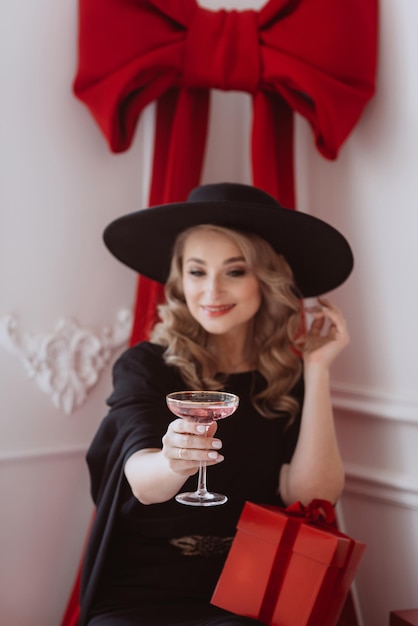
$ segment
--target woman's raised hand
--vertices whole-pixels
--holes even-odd
[[[330,367],[333,361],[344,348],[348,345],[350,340],[346,323],[341,311],[327,300],[319,297],[317,306],[306,307],[305,312],[312,317],[312,322],[306,333],[304,341],[303,354],[304,364],[315,363],[321,364],[326,367]]]

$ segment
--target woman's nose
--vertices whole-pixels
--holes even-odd
[[[213,276],[208,278],[207,289],[208,294],[212,297],[216,297],[217,296],[221,293],[222,289],[222,282],[220,278],[216,276]]]

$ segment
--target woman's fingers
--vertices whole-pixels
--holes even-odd
[[[173,420],[163,438],[163,449],[165,456],[169,459],[170,463],[174,461],[179,466],[193,468],[199,465],[200,461],[206,461],[207,465],[217,463],[223,460],[224,457],[218,452],[222,446],[221,440],[210,436],[204,433],[208,430],[214,434],[217,428],[216,424],[204,425],[184,419]]]
[[[203,435],[206,433],[210,436],[214,435],[217,429],[217,423],[214,421],[207,424],[203,424],[193,420],[183,419],[179,418],[172,421],[169,427],[174,431],[178,433],[187,433],[199,435]]]
[[[306,308],[306,313],[312,316],[312,322],[309,331],[311,335],[318,336],[324,329],[326,320],[330,321],[329,328],[340,330],[346,330],[346,323],[341,311],[327,300],[323,298],[318,298],[319,305]]]
[[[205,450],[189,448],[172,447],[170,459],[189,464],[186,466],[191,467],[197,465],[202,461],[204,461],[208,464],[215,464],[223,460],[224,457],[215,450]]]
[[[349,342],[349,337],[345,319],[341,311],[327,299],[323,298],[318,298],[318,305],[306,308],[306,313],[311,316],[312,320],[305,336],[304,349],[304,360],[320,361],[329,366],[338,354]]]
[[[332,338],[348,343],[349,338],[346,321],[340,309],[326,300],[320,298],[320,302],[322,302],[325,308],[326,313],[331,323],[330,326],[330,333]]]

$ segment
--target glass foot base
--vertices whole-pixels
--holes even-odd
[[[194,506],[214,506],[221,505],[227,502],[228,498],[224,495],[216,493],[211,493],[209,492],[201,496],[198,492],[186,492],[184,493],[178,494],[175,498],[176,501],[182,504]]]

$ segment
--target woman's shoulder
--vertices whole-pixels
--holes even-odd
[[[137,398],[144,395],[156,394],[164,398],[168,390],[182,386],[177,369],[166,364],[164,358],[164,347],[153,343],[144,341],[126,349],[114,363],[112,375],[113,381],[113,392],[106,402],[111,405],[120,400],[125,402],[127,398]]]
[[[114,384],[122,379],[136,381],[139,377],[143,380],[150,380],[159,377],[169,375],[169,369],[164,359],[164,347],[147,341],[143,341],[128,348],[123,352],[115,362],[113,368],[113,378]]]
[[[152,363],[156,364],[158,363],[162,364],[164,362],[163,355],[166,347],[147,341],[142,341],[128,348],[122,353],[116,363],[133,363],[143,364]]]

